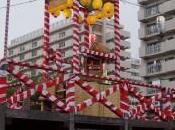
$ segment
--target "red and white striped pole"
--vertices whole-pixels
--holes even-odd
[[[86,9],[84,12],[84,49],[87,50],[89,49],[89,26],[87,20],[88,15],[88,11]]]
[[[49,1],[47,0],[45,0],[44,16],[44,28],[43,41],[43,45],[44,43],[43,48],[43,66],[48,66],[48,55],[49,41],[49,33],[50,25],[49,27],[50,20],[49,11],[48,13]],[[47,72],[45,71],[43,71],[43,80],[47,80],[48,78]]]
[[[2,76],[0,76],[0,104],[5,102],[6,100],[6,92],[8,87],[6,77]]]
[[[115,52],[114,52],[116,57],[115,66],[115,73],[118,78],[120,78],[120,39],[119,24],[119,0],[114,0],[114,38],[115,48]]]
[[[73,74],[79,74],[80,72],[80,64],[79,49],[79,41],[80,43],[79,38],[79,27],[78,18],[79,10],[79,6],[77,2],[78,1],[74,1],[73,6],[73,58],[72,62],[74,63],[72,63],[73,67]]]
[[[5,31],[4,44],[4,56],[5,60],[7,57],[7,53],[8,49],[7,44],[8,46],[8,39],[9,25],[9,18],[10,8],[10,4],[11,0],[7,0],[6,14],[6,20],[5,27]]]
[[[68,108],[75,107],[75,81],[73,80],[69,80],[66,85],[66,107]]]

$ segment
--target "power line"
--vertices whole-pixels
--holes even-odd
[[[39,1],[37,0],[30,0],[28,1],[22,2],[14,4],[11,4],[10,7],[13,7],[26,4],[36,2],[34,1]],[[0,10],[3,9],[7,8],[7,6],[2,6],[4,7],[0,7]]]

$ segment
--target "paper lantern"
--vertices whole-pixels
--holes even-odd
[[[55,17],[56,17],[60,15],[60,11],[58,10],[57,10],[51,14]]]
[[[96,22],[96,17],[93,15],[89,15],[87,18],[87,23],[90,25],[94,25]]]
[[[92,5],[93,9],[97,10],[101,9],[103,5],[103,1],[101,0],[93,0]]]
[[[73,6],[73,0],[67,0],[66,6],[68,7],[66,8],[72,8]]]
[[[67,20],[69,18],[72,16],[72,12],[71,9],[65,9],[63,10],[63,14]]]
[[[92,1],[93,0],[79,0],[80,4],[85,7],[91,6],[90,5]]]
[[[103,12],[105,16],[106,17],[110,18],[111,17],[114,15],[114,4],[110,2],[108,2],[104,4],[103,8]]]
[[[59,6],[59,10],[62,11],[65,9],[66,9],[67,5],[66,7],[66,4],[63,4]]]
[[[104,17],[103,11],[96,11],[95,14],[96,18],[99,19],[103,19]]]

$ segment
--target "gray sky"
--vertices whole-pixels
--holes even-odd
[[[30,32],[34,30],[42,27],[43,23],[43,7],[44,3],[43,0],[38,0],[38,1],[31,3],[23,5],[18,6],[16,7],[12,7],[10,11],[10,18],[9,37],[9,41],[17,37],[25,34]],[[131,46],[131,51],[132,57],[134,57],[138,58],[138,51],[139,47],[138,32],[139,24],[137,21],[137,15],[138,7],[136,6],[130,5],[126,3],[121,3],[121,5],[120,12],[121,10],[120,19],[121,17],[120,22],[124,25],[126,30],[130,31],[131,35],[131,40],[130,38]],[[4,33],[5,17],[5,9],[1,9],[0,12],[0,58],[2,58],[3,54]],[[5,6],[6,4],[6,0],[0,0],[0,7]],[[12,4],[25,1],[29,1],[27,0],[11,0],[12,2]],[[136,0],[130,0],[131,2],[135,3],[138,1]],[[52,19],[51,21],[53,22],[59,19]]]

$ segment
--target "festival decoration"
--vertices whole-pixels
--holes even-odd
[[[96,16],[97,19],[108,18],[112,18],[114,14],[114,3],[110,2],[111,1],[101,0],[78,0],[77,5],[79,1],[79,3],[81,6],[80,8],[84,10],[84,9],[87,10],[90,18],[86,18],[90,20],[87,21],[92,21],[88,24],[90,25],[93,25],[96,21],[94,16]],[[73,10],[71,10],[73,7],[73,0],[50,0],[49,3],[49,10],[48,10],[54,17],[58,17],[60,14],[60,12],[64,12],[63,13],[66,18],[70,18]],[[91,22],[94,23],[92,24],[91,23]]]
[[[33,64],[11,60],[6,58],[6,53],[0,63],[0,69],[7,72],[15,77],[19,82],[12,84],[8,84],[6,77],[2,76],[0,78],[0,103],[9,103],[9,109],[22,109],[20,102],[34,95],[39,95],[51,102],[55,104],[56,108],[60,112],[76,112],[84,110],[84,109],[93,105],[98,102],[107,108],[120,118],[148,120],[146,112],[148,110],[153,111],[155,115],[152,119],[167,121],[175,119],[175,114],[170,103],[174,101],[175,97],[175,88],[169,89],[165,87],[142,83],[132,81],[132,80],[123,79],[120,76],[120,43],[119,20],[119,0],[48,0],[45,1],[43,40],[43,64]],[[61,50],[55,50],[49,47],[49,35],[50,13],[56,17],[59,15],[61,11],[67,19],[72,17],[73,25],[73,57],[70,63],[62,59],[61,54]],[[96,21],[105,18],[110,18],[114,16],[114,35],[115,49],[114,53],[108,52],[108,49],[101,44],[96,42],[96,38],[91,36],[89,30],[89,25],[94,25]],[[101,73],[101,75],[89,73],[90,68],[96,68],[90,63],[94,63],[98,63],[98,70],[102,72],[101,69],[106,62],[115,62],[115,73],[111,76],[105,76]],[[17,67],[26,67],[30,69],[37,69],[42,70],[43,78],[41,83],[37,84],[28,76],[17,70]],[[48,89],[54,86],[57,86],[64,83],[65,93],[65,102],[49,92]],[[86,81],[87,79],[95,81],[109,81],[112,85],[103,91],[97,91],[93,85]],[[75,101],[75,86],[79,87],[92,97],[77,103]],[[149,98],[142,95],[137,88],[138,86],[161,90],[160,92]],[[120,91],[120,107],[116,107],[114,103],[108,100],[108,96]],[[11,97],[7,98],[6,95],[6,90],[10,87],[21,87],[26,86],[25,90],[16,91]],[[79,32],[80,34],[79,25],[84,23],[84,33],[83,31],[84,38],[83,47],[81,50],[80,47]],[[128,103],[128,99],[129,95],[135,97],[139,102],[137,106],[131,107]],[[86,66],[87,71],[81,70],[81,64],[86,61],[80,62],[81,57],[90,61]],[[62,67],[62,63],[70,64],[72,67],[71,73]],[[160,106],[154,106],[154,101],[159,101],[163,103],[163,108],[161,111]],[[7,11],[6,32],[6,39],[8,35],[8,23],[9,11]],[[57,75],[53,77],[49,77],[48,72],[49,70]],[[55,63],[55,67],[49,66],[49,62]],[[89,41],[89,37],[93,37],[90,41],[94,43],[90,46]],[[83,18],[80,14],[80,12],[84,14]],[[4,52],[8,51],[6,46]],[[94,61],[98,58],[98,62]],[[7,6],[10,6],[9,2]],[[64,78],[66,74],[67,78]]]

